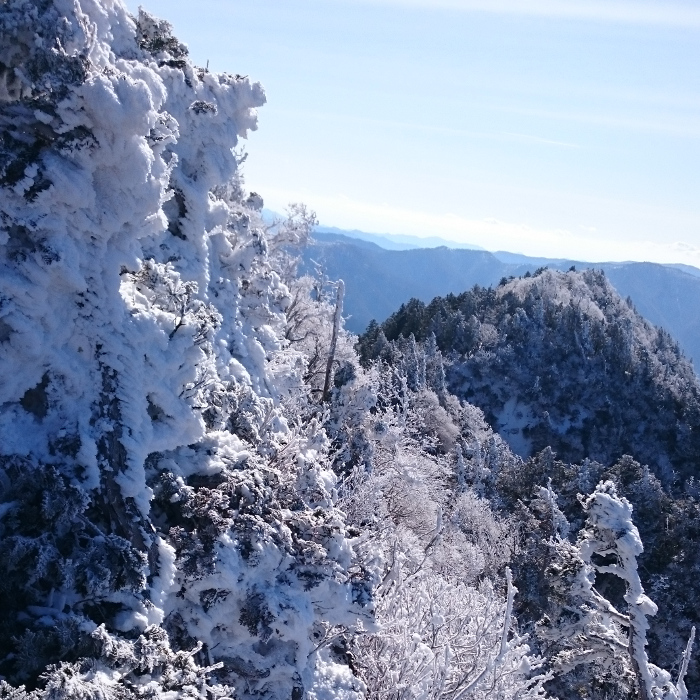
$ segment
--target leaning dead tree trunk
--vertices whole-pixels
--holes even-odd
[[[695,638],[695,633],[696,629],[693,625],[689,640],[682,656],[680,669],[676,686],[679,700],[688,700],[688,696],[687,689],[685,685],[685,677],[687,672],[690,659]]]
[[[324,385],[322,400],[327,401],[329,397],[331,377],[335,354],[342,313],[345,285],[342,279],[337,282],[337,290],[336,303],[333,322],[332,334],[327,363]]]

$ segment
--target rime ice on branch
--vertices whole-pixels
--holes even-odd
[[[569,599],[562,609],[561,619],[551,627],[548,619],[543,636],[563,643],[564,648],[554,660],[560,672],[568,672],[583,664],[597,664],[606,671],[616,667],[621,676],[629,676],[632,680],[630,692],[645,700],[661,697],[671,700],[687,697],[684,681],[694,636],[694,629],[683,657],[677,682],[673,684],[670,673],[649,662],[646,648],[649,625],[647,617],[657,615],[658,607],[645,593],[640,578],[637,559],[643,551],[642,541],[632,518],[632,506],[628,500],[619,496],[612,481],[599,482],[594,492],[586,498],[579,497],[587,515],[587,521],[580,533],[575,547],[559,537],[552,545],[559,558],[549,572],[567,582]],[[623,601],[626,607],[619,609],[596,589],[598,578],[606,575],[617,577],[624,583]]]

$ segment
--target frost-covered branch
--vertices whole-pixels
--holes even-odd
[[[685,654],[678,683],[674,685],[667,672],[650,663],[646,649],[646,635],[649,625],[647,618],[657,613],[657,607],[646,595],[639,575],[637,558],[643,551],[641,539],[632,519],[632,506],[626,499],[618,496],[614,484],[609,481],[599,483],[592,495],[580,499],[587,515],[586,525],[580,532],[576,548],[559,538],[553,545],[560,560],[551,567],[551,572],[562,579],[565,593],[575,605],[562,608],[562,622],[542,629],[543,636],[565,646],[555,659],[555,665],[562,674],[571,671],[579,664],[596,663],[608,669],[615,663],[632,675],[639,699],[648,700],[662,696],[671,700],[683,696],[682,676],[687,665]],[[613,575],[624,581],[626,610],[622,613],[594,587],[598,575]]]

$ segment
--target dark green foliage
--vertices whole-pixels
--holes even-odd
[[[23,179],[28,166],[37,165],[32,185],[23,193],[26,200],[31,202],[52,185],[45,175],[41,159],[51,149],[63,152],[95,140],[83,126],[72,129],[64,126],[57,114],[56,105],[68,95],[69,91],[87,79],[89,62],[85,55],[70,55],[62,47],[70,44],[72,29],[67,21],[51,3],[34,3],[31,26],[27,26],[27,8],[23,2],[6,2],[0,17],[0,34],[9,38],[13,50],[0,56],[0,79],[3,83],[5,96],[0,114],[0,186],[13,187]],[[50,46],[54,49],[46,51],[45,46]]]
[[[167,54],[174,59],[182,59],[188,56],[188,49],[172,34],[172,25],[168,22],[155,17],[140,9],[137,25],[137,41],[140,48],[154,55]]]
[[[83,623],[87,616],[108,621],[121,607],[107,600],[118,590],[139,595],[146,585],[146,556],[132,547],[131,543],[116,534],[100,531],[88,518],[90,499],[85,491],[74,485],[53,466],[32,464],[29,460],[4,459],[0,469],[0,505],[4,513],[0,523],[0,559],[3,563],[3,574],[0,578],[0,608],[3,612],[0,628],[0,671],[7,679],[35,683],[36,677],[52,659],[74,660],[89,652],[90,644],[86,641]]]

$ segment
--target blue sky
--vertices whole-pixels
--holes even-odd
[[[700,265],[700,4],[652,0],[293,0],[143,0],[144,8],[171,21],[179,38],[189,45],[193,60],[212,69],[247,74],[264,84],[269,103],[260,110],[259,131],[249,135],[246,186],[263,194],[267,206],[280,211],[290,201],[305,201],[324,224],[382,233],[439,236],[498,250],[599,261],[637,259]]]

